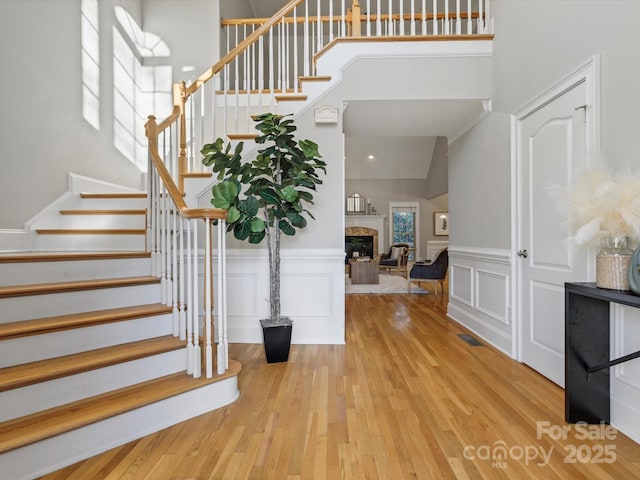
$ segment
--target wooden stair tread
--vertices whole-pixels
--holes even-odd
[[[80,198],[91,199],[103,199],[126,198],[147,198],[147,192],[131,192],[129,193],[80,193]]]
[[[331,81],[332,76],[300,76],[298,80],[299,85],[301,89],[304,82],[326,82]]]
[[[211,178],[213,173],[209,172],[189,172],[191,173],[186,173],[182,175],[185,178]]]
[[[146,209],[74,209],[69,209],[67,210],[61,210],[58,212],[62,215],[146,215]]]
[[[296,95],[292,94],[288,94],[284,95],[275,95],[276,102],[277,101],[306,101],[307,99],[307,95],[299,94]]]
[[[83,252],[68,252],[64,251],[54,252],[32,251],[28,252],[13,252],[4,254],[0,254],[0,263],[16,263],[39,262],[64,261],[87,260],[112,259],[121,259],[150,258],[150,252],[138,251]]]
[[[196,379],[185,373],[178,373],[65,405],[9,421],[0,424],[0,454],[115,416],[153,403],[174,396],[238,375],[241,369],[240,363],[230,359],[229,368],[225,374],[208,378],[203,377]]]
[[[39,234],[60,235],[70,234],[81,235],[97,234],[102,235],[115,235],[119,234],[130,235],[146,234],[146,229],[38,229],[34,230]]]
[[[160,278],[152,276],[138,276],[134,277],[99,279],[80,280],[61,282],[56,282],[37,284],[0,286],[0,298],[23,296],[53,293],[57,293],[107,288],[112,288],[137,285],[160,283]]]
[[[42,334],[71,329],[132,319],[165,314],[172,312],[172,308],[160,303],[118,308],[64,315],[0,324],[0,340],[25,336]]]
[[[0,392],[55,379],[142,358],[148,356],[167,352],[185,347],[186,342],[172,336],[165,336],[98,349],[4,368],[0,369]]]
[[[255,133],[228,133],[227,136],[230,140],[254,140],[259,135]]]

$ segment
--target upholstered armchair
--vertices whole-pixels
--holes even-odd
[[[439,283],[443,294],[444,292],[444,281],[447,273],[448,265],[448,249],[446,248],[439,252],[434,260],[428,263],[415,263],[410,270],[408,278],[408,292],[411,293],[411,283],[433,282],[435,290],[436,296],[438,295],[438,290],[437,286]]]
[[[410,244],[402,243],[396,243],[391,246],[387,254],[380,254],[379,265],[379,269],[384,270],[389,272],[394,271],[402,272],[403,277],[407,278],[407,267]]]

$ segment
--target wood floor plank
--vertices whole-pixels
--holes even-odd
[[[104,480],[153,478],[200,479],[391,479],[463,479],[478,480],[509,479],[560,480],[569,479],[637,480],[640,476],[640,446],[619,432],[614,440],[579,440],[571,432],[566,439],[537,438],[537,422],[546,421],[553,425],[564,425],[564,392],[558,386],[489,346],[472,347],[460,339],[457,333],[470,333],[446,317],[446,288],[444,298],[427,295],[349,295],[346,299],[346,345],[293,345],[288,363],[266,364],[261,345],[230,345],[230,355],[244,365],[239,380],[240,398],[226,408],[197,417],[172,428],[181,428],[181,434],[170,445],[162,441],[146,440],[155,450],[139,457],[152,465],[120,470],[114,461],[131,462],[113,453],[132,448],[128,445],[107,453],[109,458],[103,461],[100,455],[79,464],[101,465]],[[566,463],[567,449],[579,445],[590,452],[607,445],[613,446],[616,460],[610,463]],[[548,460],[518,458],[518,452],[530,447],[552,452]],[[485,456],[501,445],[516,453],[500,461]],[[104,470],[108,464],[114,474]],[[53,480],[55,473],[43,479]]]

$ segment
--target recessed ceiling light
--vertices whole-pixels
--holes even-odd
[[[375,158],[375,156],[371,154],[367,156],[368,160],[374,160]]]

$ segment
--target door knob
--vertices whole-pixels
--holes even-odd
[[[528,257],[528,253],[526,249],[522,250],[519,250],[517,253],[517,255],[521,257],[526,258]]]

